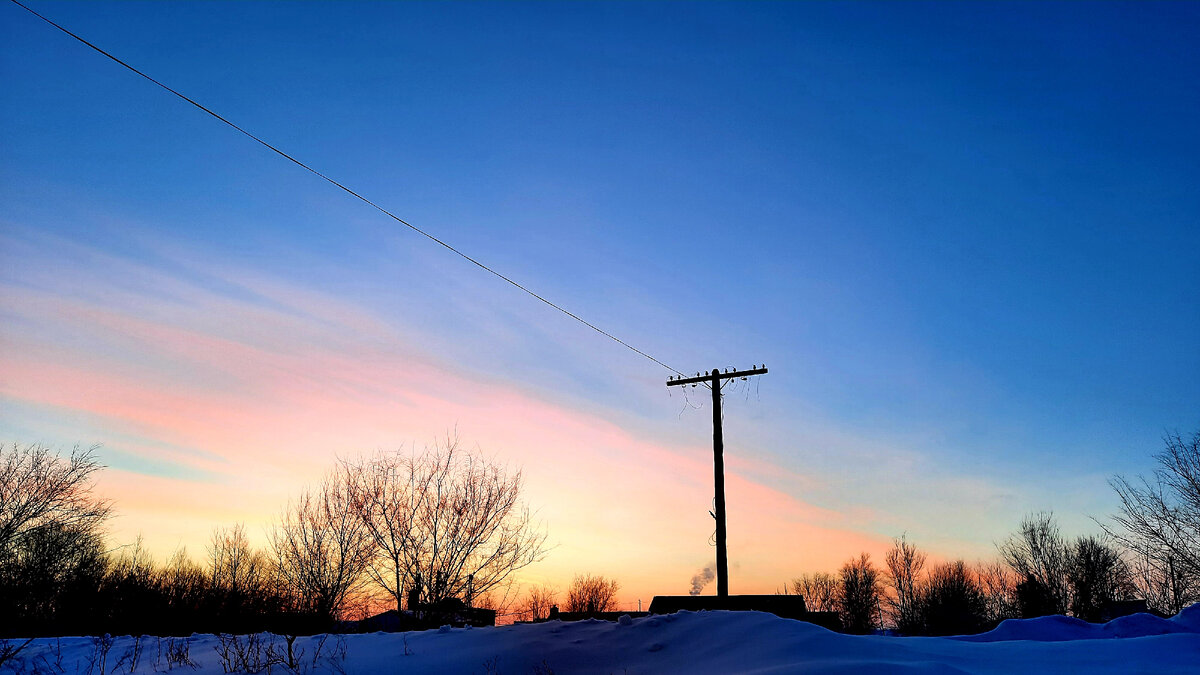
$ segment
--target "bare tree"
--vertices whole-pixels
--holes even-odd
[[[214,604],[213,609],[221,614],[230,631],[235,626],[251,628],[258,617],[274,612],[290,604],[289,598],[295,594],[284,584],[279,582],[278,568],[267,554],[251,546],[243,525],[237,524],[231,528],[214,530],[207,548],[208,558],[207,579],[209,590],[209,601]]]
[[[1158,555],[1151,555],[1145,552],[1134,551],[1130,569],[1136,591],[1146,601],[1149,608],[1167,615],[1177,614],[1186,606],[1200,599],[1200,594],[1196,594],[1189,584],[1189,579],[1180,574],[1180,569],[1174,566],[1169,556],[1164,560]]]
[[[1098,537],[1086,536],[1076,539],[1071,548],[1068,570],[1068,578],[1071,588],[1071,612],[1075,617],[1092,622],[1101,622],[1106,607],[1114,601],[1127,599],[1133,596],[1134,586],[1131,571],[1118,550]]]
[[[0,553],[10,550],[21,538],[42,527],[51,526],[61,531],[94,531],[110,516],[110,502],[93,496],[93,474],[103,467],[95,456],[98,445],[82,451],[77,445],[68,458],[62,458],[42,444],[23,445],[0,445]]]
[[[103,467],[95,457],[95,447],[83,451],[76,447],[68,457],[63,457],[41,444],[23,445],[0,445],[0,635],[33,633],[55,625],[65,626],[76,618],[69,615],[80,599],[95,596],[105,572],[102,525],[110,513],[110,503],[93,495],[93,474]]]
[[[200,607],[204,602],[209,590],[209,578],[203,567],[191,560],[184,547],[179,547],[167,561],[166,566],[158,571],[159,579],[157,583],[162,592],[166,602],[170,607],[192,609]]]
[[[286,509],[270,536],[278,573],[282,582],[295,593],[301,609],[326,619],[336,618],[351,594],[361,586],[374,554],[374,542],[365,524],[353,507],[349,476],[340,467],[325,478],[317,490],[307,490]]]
[[[255,551],[251,546],[242,524],[236,524],[231,528],[214,530],[207,549],[209,561],[209,581],[214,588],[232,594],[250,596],[260,591],[269,583],[270,565],[268,558],[261,551]]]
[[[1067,545],[1061,535],[1051,512],[1040,512],[1026,516],[1022,522],[1019,531],[997,547],[1005,561],[1019,578],[1017,585],[1017,596],[1020,614],[1024,618],[1053,614],[1065,614],[1069,606],[1068,555]]]
[[[842,623],[847,632],[861,634],[869,633],[879,626],[880,599],[882,588],[879,572],[871,563],[869,554],[864,552],[858,558],[847,561],[840,570],[840,582],[839,603]]]
[[[618,581],[607,579],[601,575],[576,575],[568,591],[565,611],[572,612],[599,612],[614,611],[616,607],[616,594],[619,589]]]
[[[364,461],[344,463],[352,481],[353,503],[380,555],[369,570],[372,580],[394,597],[398,609],[408,590],[417,589],[424,603],[435,603],[447,597],[460,597],[470,602],[472,596],[482,596],[503,586],[514,572],[544,557],[546,535],[533,521],[529,510],[521,501],[522,474],[493,463],[477,453],[461,449],[456,438],[452,437],[414,456],[384,452]]]
[[[790,584],[791,593],[803,596],[807,611],[828,612],[836,612],[838,608],[839,581],[832,573],[818,572],[810,574],[804,574],[792,580]]]
[[[893,540],[893,545],[885,555],[885,562],[888,570],[887,583],[891,590],[885,600],[890,618],[897,630],[906,633],[915,633],[921,629],[920,610],[919,604],[921,596],[920,577],[926,561],[926,554],[919,550],[902,536]]]
[[[416,470],[417,459],[397,452],[381,452],[368,459],[355,461],[343,460],[344,467],[351,479],[353,505],[371,536],[378,553],[367,571],[372,581],[381,588],[394,600],[397,611],[403,609],[402,601],[410,584],[415,584],[420,570],[409,570],[409,560],[413,553],[415,537],[419,536],[417,519],[421,511],[417,502],[424,492],[423,478]]]
[[[132,581],[143,587],[150,587],[156,574],[156,567],[152,556],[145,546],[143,537],[140,532],[133,543],[119,547],[119,555],[111,562],[108,574],[110,578]]]
[[[519,606],[519,614],[522,619],[528,621],[534,621],[543,620],[549,617],[551,607],[558,605],[558,591],[550,586],[545,584],[537,586],[531,586],[526,593]]]
[[[1019,617],[1016,593],[1017,579],[1014,572],[1004,563],[997,560],[992,561],[977,563],[974,571],[985,600],[985,615],[988,625],[994,625],[1006,619]]]
[[[1104,526],[1107,533],[1134,553],[1139,561],[1139,578],[1148,599],[1160,603],[1158,609],[1174,614],[1192,602],[1200,600],[1200,430],[1187,441],[1177,433],[1164,437],[1165,450],[1156,456],[1158,466],[1151,480],[1141,476],[1135,482],[1118,475],[1109,481],[1121,501],[1120,512],[1111,518],[1117,526]]]

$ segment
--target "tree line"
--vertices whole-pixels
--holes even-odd
[[[1120,511],[1107,523],[1100,522],[1104,535],[1064,538],[1051,513],[1033,513],[1024,518],[1017,531],[997,545],[998,559],[972,564],[957,560],[927,566],[927,555],[903,536],[896,538],[878,568],[866,552],[845,562],[836,574],[822,572],[803,574],[790,582],[784,592],[804,595],[809,611],[836,612],[846,632],[867,633],[887,627],[906,635],[970,634],[990,629],[1005,619],[1064,614],[1092,622],[1106,621],[1119,601],[1144,600],[1149,610],[1168,617],[1200,599],[1200,431],[1188,440],[1175,433],[1165,438],[1165,450],[1156,457],[1158,466],[1153,475],[1132,480],[1118,476],[1109,481],[1120,499]]]
[[[268,532],[268,547],[256,550],[242,525],[215,529],[200,564],[181,550],[158,565],[139,542],[109,551],[103,531],[113,506],[93,493],[93,478],[102,468],[93,448],[61,456],[42,445],[0,445],[0,637],[105,633],[185,635],[195,632],[251,633],[266,630],[291,634],[328,630],[339,619],[364,617],[386,605],[398,610],[433,607],[452,598],[474,607],[514,608],[516,619],[545,619],[561,599],[564,612],[613,611],[619,584],[603,576],[577,575],[563,597],[549,585],[531,587],[519,602],[511,598],[514,573],[544,557],[546,536],[520,498],[522,475],[461,447],[452,437],[416,453],[386,452],[338,462],[322,481],[289,502]],[[1122,506],[1100,536],[1064,538],[1050,513],[1031,513],[1011,536],[997,545],[997,559],[970,565],[961,560],[929,565],[927,555],[901,535],[878,566],[865,553],[847,561],[836,574],[812,573],[795,578],[784,591],[803,595],[810,611],[836,612],[847,632],[865,633],[888,626],[904,634],[963,634],[985,630],[1006,619],[1065,613],[1089,621],[1102,620],[1115,601],[1143,598],[1151,610],[1167,616],[1200,599],[1200,431],[1190,439],[1169,435],[1152,477],[1110,480]]]
[[[379,610],[381,599],[397,609],[435,606],[451,597],[475,606],[495,605],[510,587],[515,572],[544,557],[546,535],[520,498],[523,477],[448,438],[417,453],[385,452],[337,463],[321,482],[289,502],[267,533],[268,547],[256,550],[242,525],[215,530],[200,564],[180,549],[164,564],[155,563],[140,542],[110,550],[105,546],[104,525],[112,514],[112,503],[93,494],[94,477],[102,468],[94,449],[76,449],[65,457],[40,444],[0,446],[0,637],[100,633],[182,635],[194,632],[311,632],[330,628],[336,620]]]

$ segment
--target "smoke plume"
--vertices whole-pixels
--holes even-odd
[[[715,576],[715,572],[711,566],[707,566],[692,576],[691,583],[691,588],[688,595],[695,596],[699,595],[708,584],[711,583]]]

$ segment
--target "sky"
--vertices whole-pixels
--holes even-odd
[[[879,556],[902,533],[937,558],[988,558],[1028,512],[1054,510],[1066,534],[1093,533],[1117,505],[1108,478],[1150,472],[1164,433],[1200,430],[1200,52],[1200,3],[255,3],[31,2],[31,7],[442,240],[681,372],[767,364],[769,374],[726,389],[724,412],[731,593],[773,592],[799,573],[833,569],[861,550]],[[99,492],[115,501],[112,542],[136,539],[164,558],[180,545],[199,558],[213,529],[243,522],[259,542],[284,505],[342,457],[423,447],[449,435],[516,471],[554,547],[521,581],[565,586],[576,572],[617,578],[623,604],[688,590],[690,577],[712,560],[712,437],[709,392],[665,387],[670,371],[515,289],[38,20],[12,3],[0,15],[0,439],[62,448],[100,444]]]

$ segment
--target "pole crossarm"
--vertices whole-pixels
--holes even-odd
[[[719,372],[715,375],[708,373],[703,373],[693,377],[669,378],[665,385],[669,386],[675,386],[700,383],[711,383],[714,379],[718,380],[730,379],[738,377],[766,374],[768,371],[765,365],[748,370]]]

